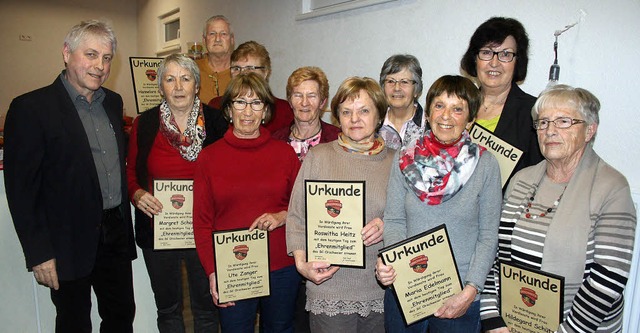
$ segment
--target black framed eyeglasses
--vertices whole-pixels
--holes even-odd
[[[264,66],[231,66],[230,69],[231,72],[235,73],[239,73],[247,71],[248,72],[252,72],[257,70],[261,70],[267,68]]]
[[[587,122],[584,120],[567,117],[559,117],[553,120],[545,119],[538,119],[533,121],[533,125],[534,129],[539,130],[543,130],[548,128],[550,123],[553,123],[556,128],[565,129],[570,127],[576,124],[585,123]]]
[[[477,55],[478,59],[485,61],[491,61],[496,54],[499,61],[506,63],[513,61],[517,54],[513,52],[504,50],[500,51],[494,51],[486,49],[480,49]]]
[[[389,78],[384,80],[384,85],[391,87],[395,87],[397,83],[398,85],[399,83],[400,87],[405,88],[411,86],[417,82],[413,80],[402,79],[400,80],[391,79],[393,78]]]
[[[246,109],[247,105],[251,105],[250,106],[253,111],[262,111],[264,108],[265,104],[263,101],[259,100],[254,100],[249,102],[244,100],[232,100],[232,104],[235,110],[239,111],[243,111]]]

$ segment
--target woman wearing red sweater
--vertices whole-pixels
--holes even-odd
[[[151,193],[153,179],[193,179],[195,162],[203,148],[221,138],[225,133],[227,125],[220,111],[212,109],[201,103],[197,96],[200,79],[199,69],[193,60],[183,55],[169,55],[158,67],[158,82],[163,101],[160,105],[144,112],[135,120],[130,138],[127,165],[128,189],[131,200],[136,207],[135,214],[136,242],[142,250],[157,308],[157,323],[159,332],[184,332],[182,304],[181,264],[184,260],[188,273],[189,289],[195,332],[217,332],[218,322],[218,315],[209,295],[208,280],[198,260],[197,252],[193,249],[180,249],[155,251],[153,247],[153,216],[158,214],[164,207]]]
[[[295,268],[293,259],[287,255],[285,241],[285,222],[290,195],[300,164],[295,152],[288,144],[271,138],[270,132],[260,125],[268,122],[272,116],[274,98],[265,80],[254,72],[233,77],[223,97],[222,108],[225,116],[232,125],[221,140],[202,151],[197,162],[194,180],[194,231],[197,251],[206,273],[209,277],[211,293],[215,304],[220,308],[220,319],[222,332],[253,332],[256,314],[259,307],[261,332],[293,332],[293,318],[297,289],[301,278]],[[247,228],[269,231],[270,284],[271,296],[255,298],[220,304],[218,300],[212,238],[213,231]]]

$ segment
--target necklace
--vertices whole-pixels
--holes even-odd
[[[538,183],[534,185],[533,193],[528,197],[527,203],[525,209],[525,217],[529,219],[537,219],[538,217],[542,217],[546,216],[552,212],[553,210],[557,208],[562,198],[567,186],[564,187],[561,193],[558,198],[554,201],[552,206],[542,210],[544,211],[538,215],[536,214],[531,214],[530,210],[533,204],[539,186],[542,180],[542,178]]]
[[[488,104],[488,105],[483,103],[483,106],[482,104],[485,113],[487,113],[489,110],[489,108],[493,109],[494,108],[500,107],[502,106],[503,108],[505,100],[501,102],[493,104]]]
[[[291,134],[293,137],[295,139],[299,141],[305,141],[310,139],[316,136],[320,133],[321,129],[321,126],[318,127],[317,131],[314,132],[316,133],[306,138],[301,138],[296,135],[295,132],[297,128],[296,128],[294,124],[292,127]]]
[[[505,106],[504,105],[508,96],[507,94],[504,98],[500,98],[497,102],[493,103],[487,103],[485,96],[483,96],[483,100],[482,107],[485,113],[489,112],[490,107],[492,109],[496,108],[503,109],[501,108]]]

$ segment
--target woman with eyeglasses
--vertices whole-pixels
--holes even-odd
[[[268,83],[271,72],[271,61],[269,53],[263,45],[254,41],[248,41],[238,46],[231,55],[231,65],[230,69],[232,78],[240,74],[252,72],[258,74]],[[285,100],[275,97],[272,113],[272,120],[264,126],[272,133],[282,128],[290,125],[294,118],[293,112],[289,103]],[[209,106],[217,109],[221,109],[222,97],[217,97],[209,101]]]
[[[496,136],[524,152],[517,164],[512,174],[523,168],[540,162],[542,159],[529,113],[536,99],[520,89],[517,83],[525,80],[527,72],[529,39],[525,30],[520,22],[511,18],[493,17],[479,26],[471,38],[468,48],[461,61],[461,67],[466,73],[475,78],[479,84],[483,102],[477,116],[476,123],[491,131]]]
[[[600,101],[587,90],[558,84],[542,92],[534,106],[531,113],[544,160],[536,165],[523,169],[514,176],[506,190],[499,230],[500,242],[495,264],[488,277],[482,297],[481,315],[483,328],[489,332],[509,332],[498,307],[500,303],[499,262],[522,265],[527,268],[539,270],[564,277],[564,301],[560,326],[551,329],[558,332],[622,332],[623,294],[631,266],[636,222],[636,217],[628,183],[625,177],[601,159],[592,147],[599,123]]]
[[[284,142],[272,138],[270,132],[260,125],[272,119],[274,98],[265,80],[257,73],[245,73],[232,79],[223,97],[222,109],[231,126],[222,139],[201,152],[196,168],[194,182],[194,229],[196,248],[205,271],[209,278],[211,294],[214,302],[219,308],[222,332],[254,332],[257,311],[260,311],[260,326],[262,332],[293,332],[293,321],[297,291],[301,278],[295,268],[293,259],[287,255],[285,240],[285,222],[290,195],[300,164],[294,150]],[[270,296],[249,299],[225,303],[219,302],[213,253],[212,232],[240,228],[261,229],[269,232]]]
[[[287,219],[287,249],[295,259],[296,268],[307,279],[306,286],[307,295],[306,308],[309,312],[310,330],[314,333],[335,333],[339,332],[370,333],[384,332],[383,307],[384,290],[378,284],[373,273],[378,251],[382,246],[382,234],[385,226],[382,219],[385,202],[388,176],[393,160],[394,150],[388,148],[377,132],[387,110],[387,103],[383,91],[376,81],[370,78],[352,77],[342,82],[331,102],[332,115],[338,120],[342,131],[334,141],[317,145],[308,152],[294,186]],[[365,268],[339,267],[324,261],[307,261],[305,203],[305,180],[365,181],[365,225],[356,231],[357,237],[361,237],[365,246]],[[333,214],[339,213],[340,202],[338,208],[327,205]]]
[[[398,149],[404,146],[412,144],[423,134],[427,124],[422,106],[417,102],[423,90],[422,69],[417,58],[407,54],[397,54],[388,58],[382,66],[379,83],[383,88],[389,107],[379,133],[389,148]]]

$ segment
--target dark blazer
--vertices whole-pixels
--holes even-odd
[[[103,205],[99,181],[87,136],[79,115],[59,76],[53,84],[17,97],[11,103],[5,123],[4,160],[4,174],[7,198],[16,231],[23,248],[27,269],[51,259],[55,258],[59,280],[72,280],[88,276],[94,267],[101,228]],[[136,256],[130,209],[127,194],[125,160],[125,141],[122,116],[123,104],[121,95],[102,87],[106,94],[103,104],[113,127],[118,146],[121,174],[122,203],[120,207],[129,240],[122,252],[133,260]]]
[[[494,132],[495,135],[514,146],[523,151],[523,155],[511,175],[512,176],[518,171],[528,166],[534,165],[541,161],[543,158],[539,148],[536,131],[533,128],[533,124],[531,114],[531,110],[536,100],[536,98],[522,91],[516,83],[512,83],[512,86],[506,100],[498,123]]]

